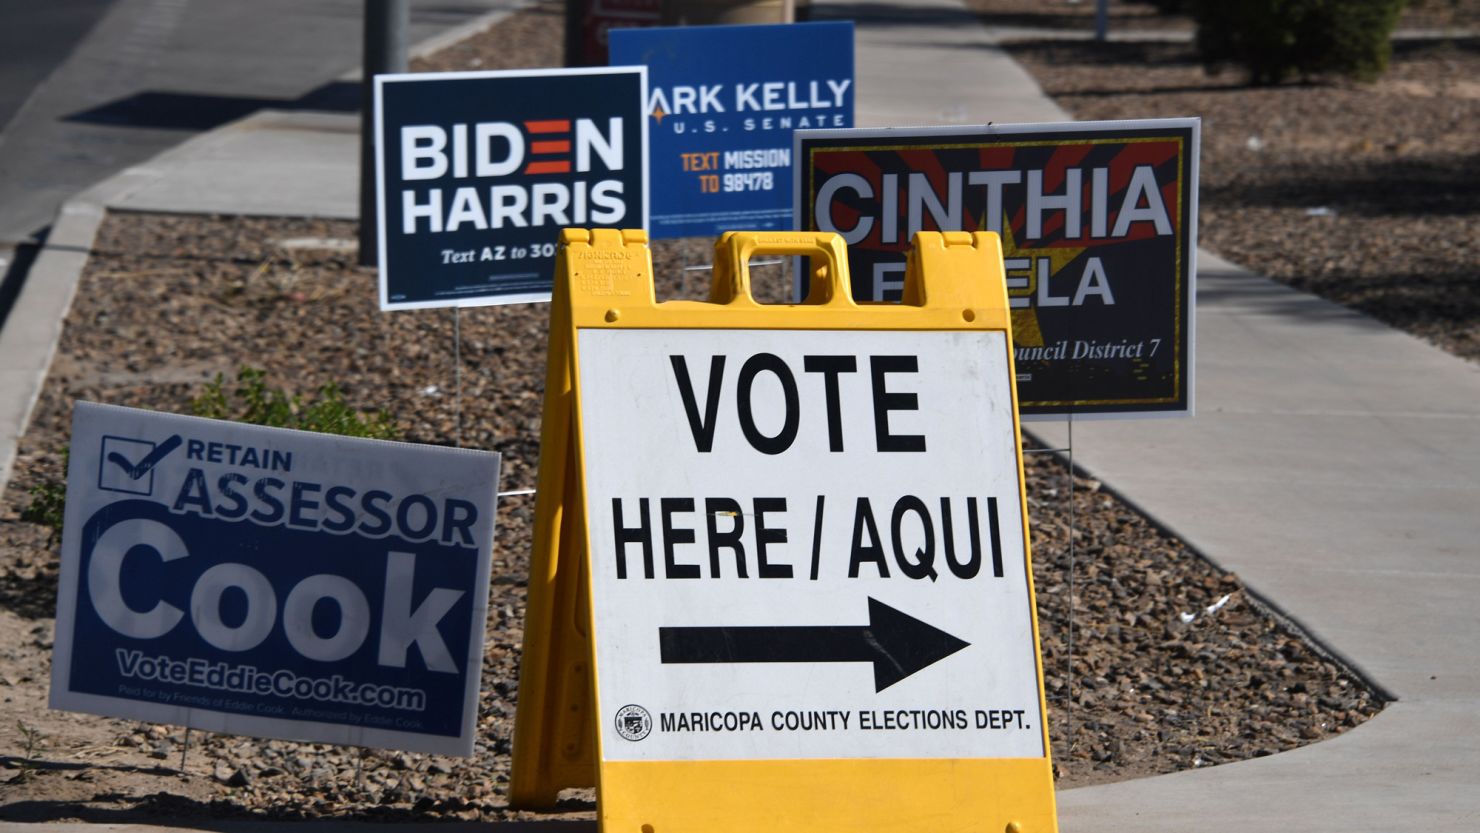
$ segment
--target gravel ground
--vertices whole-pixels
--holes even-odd
[[[1264,88],[1248,88],[1237,69],[1205,73],[1190,43],[1098,43],[1042,37],[1013,44],[1008,48],[1057,102],[1082,120],[1199,116],[1203,122],[1200,180],[1200,245],[1224,257],[1291,286],[1351,307],[1470,360],[1480,359],[1480,69],[1480,1],[1419,3],[1399,25],[1411,29],[1463,26],[1469,34],[1397,40],[1389,71],[1373,84],[1331,78]],[[989,8],[1017,4],[978,0],[985,19],[996,20]],[[1007,16],[1020,23],[1033,15],[1018,9]]]
[[[194,732],[182,775],[183,730],[46,711],[57,554],[44,529],[18,520],[31,486],[60,477],[72,402],[81,399],[184,412],[210,377],[248,365],[267,368],[270,383],[307,394],[334,380],[358,408],[390,410],[410,441],[487,447],[504,453],[504,490],[534,487],[547,308],[542,304],[461,312],[461,406],[454,395],[453,312],[441,310],[381,314],[375,308],[373,272],[353,266],[353,254],[304,240],[353,241],[354,226],[336,222],[118,214],[108,217],[98,238],[0,513],[0,748],[0,820],[154,821],[242,815],[384,819],[521,819],[505,802],[533,504],[529,497],[503,500],[498,517],[477,754],[469,760],[280,742]],[[1330,736],[1363,721],[1381,707],[1379,697],[1260,608],[1234,576],[1218,571],[1089,479],[1073,481],[1071,551],[1070,482],[1059,459],[1036,453],[1027,457],[1031,521],[1053,752],[1062,788],[1269,755]],[[560,18],[546,5],[533,9],[420,67],[454,69],[550,65]],[[662,296],[696,296],[701,288],[684,265],[707,263],[710,241],[684,240],[654,245]],[[577,790],[560,807],[565,817],[590,819],[591,793]],[[1308,244],[1341,258],[1346,243],[1311,234]]]
[[[1098,3],[1094,0],[963,0],[967,7],[982,14],[994,25],[1083,34],[1093,33]],[[1409,0],[1396,26],[1401,31],[1442,31],[1480,26],[1480,4],[1470,0]],[[1192,20],[1186,15],[1161,13],[1154,3],[1143,0],[1110,0],[1107,5],[1107,30],[1113,36],[1125,33],[1189,33],[1195,29]],[[1190,6],[1190,0],[1184,0],[1183,5]]]

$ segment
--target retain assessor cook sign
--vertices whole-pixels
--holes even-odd
[[[461,755],[473,753],[499,455],[290,431],[81,402],[74,412],[51,696],[55,708],[249,735]]]
[[[1000,331],[896,331],[583,329],[578,332],[579,394],[584,412],[601,416],[582,423],[601,747],[604,760],[672,761],[864,758],[1042,758],[1044,745],[1006,334]]]
[[[797,227],[838,232],[846,238],[855,294],[859,300],[898,300],[910,239],[920,230],[1000,232],[1013,325],[1020,410],[1025,417],[1066,414],[1190,414],[1193,408],[1194,310],[1199,119],[1160,120],[835,131],[797,131]]]
[[[376,76],[376,95],[380,306],[384,310],[445,306],[469,306],[549,300],[558,232],[563,227],[647,227],[647,128],[642,109],[646,86],[645,67],[591,69],[401,74]]]

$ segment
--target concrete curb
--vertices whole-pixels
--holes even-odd
[[[0,449],[0,494],[5,490],[14,465],[19,439],[23,436],[46,379],[83,269],[90,255],[99,228],[110,206],[118,205],[131,194],[158,177],[146,165],[129,168],[97,184],[64,203],[42,248],[41,247],[0,333]]]
[[[1026,41],[1090,42],[1097,39],[1095,32],[1088,28],[1053,28],[1005,25],[993,27],[991,38],[994,43],[1005,45]],[[1168,30],[1125,28],[1112,28],[1107,33],[1106,40],[1111,43],[1124,44],[1191,44],[1195,38],[1195,30]],[[1480,35],[1480,29],[1469,27],[1441,27],[1437,28],[1396,30],[1390,35],[1389,42],[1423,42],[1470,38]]]
[[[105,212],[103,205],[79,197],[63,205],[44,247],[40,250],[0,334],[0,387],[7,395],[0,397],[0,492],[7,486],[20,438],[24,433],[48,373],[78,281]]]
[[[517,0],[510,8],[491,12],[430,37],[412,46],[407,53],[410,59],[422,58],[451,46],[501,22],[515,13],[533,6],[536,0]]]

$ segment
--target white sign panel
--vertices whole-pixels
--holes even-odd
[[[54,708],[259,736],[470,755],[476,720],[499,459],[497,454],[299,432],[79,402],[74,411],[51,696]]]
[[[602,758],[609,760],[735,760],[849,758],[1025,758],[1045,756],[1005,334],[998,332],[693,330],[585,330],[578,337],[584,466],[589,524]]]

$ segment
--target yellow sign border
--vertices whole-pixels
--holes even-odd
[[[826,232],[726,233],[717,244],[710,300],[657,302],[645,231],[565,229],[557,254],[535,526],[510,789],[511,807],[551,807],[563,788],[596,786],[601,829],[629,833],[720,831],[936,833],[995,831],[1057,831],[1047,719],[1041,720],[1042,758],[663,761],[605,761],[601,756],[592,615],[576,338],[581,329],[994,330],[1005,332],[1009,373],[1013,373],[1013,351],[1000,239],[995,233],[922,232],[908,256],[904,297],[900,304],[857,304],[852,298],[842,237]],[[801,304],[761,305],[751,295],[748,261],[759,254],[807,256],[813,268],[808,297]],[[1030,546],[1024,552],[1040,713],[1047,716]],[[1029,530],[1015,384],[1012,405],[1023,530]]]

